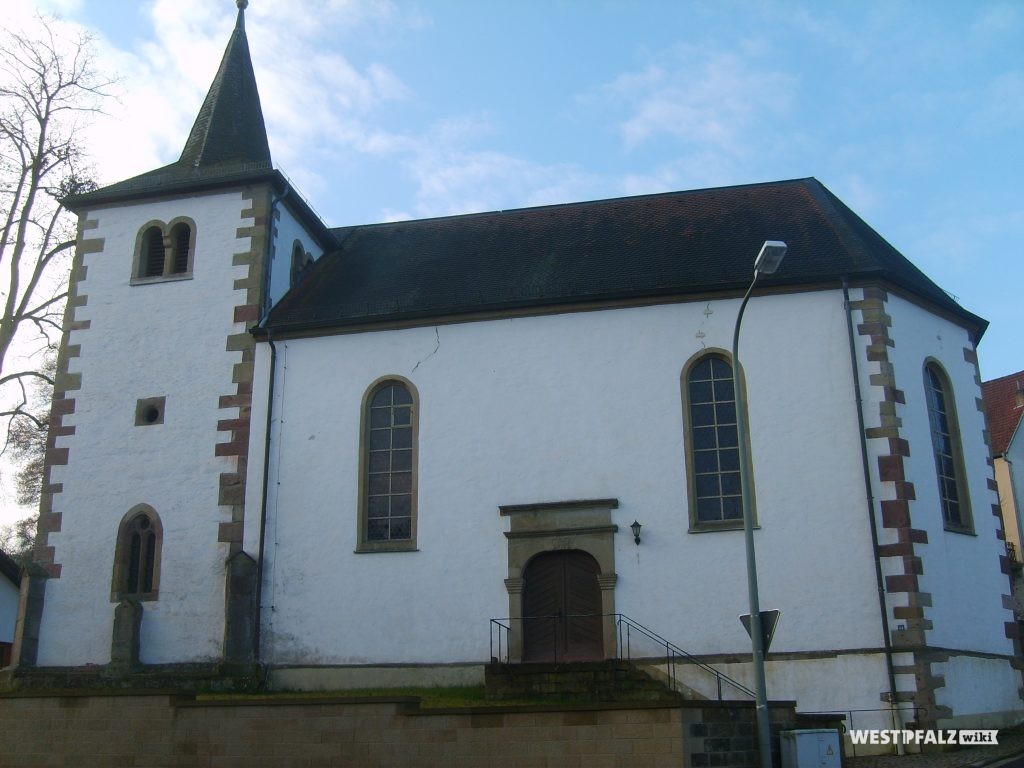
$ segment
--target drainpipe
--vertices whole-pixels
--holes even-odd
[[[875,503],[872,487],[869,458],[863,412],[863,400],[859,380],[859,369],[856,351],[848,283],[846,276],[841,279],[846,316],[851,366],[858,422],[865,493],[874,559],[877,591],[883,634],[883,639],[889,686],[890,704],[892,708],[893,728],[898,730],[902,727],[897,721],[897,704],[894,665],[881,561],[876,518],[874,513]],[[903,753],[902,745],[897,745],[899,754]]]
[[[265,538],[268,501],[269,464],[271,447],[271,431],[273,416],[274,393],[276,374],[276,347],[268,330],[267,339],[271,350],[270,363],[264,452],[257,568],[255,620],[253,639],[255,660],[258,664],[261,659],[262,611],[262,596],[264,575]],[[270,308],[270,281],[275,248],[274,225],[277,206],[290,190],[290,184],[286,181],[283,190],[272,198],[269,209],[267,246],[263,279],[263,290],[261,314],[257,327],[264,327]]]
[[[269,483],[269,465],[271,449],[271,434],[277,358],[276,347],[269,331],[267,338],[271,350],[266,423],[263,468],[257,571],[254,642],[255,661],[259,664],[261,656],[262,595],[263,587],[266,525],[267,519]]]

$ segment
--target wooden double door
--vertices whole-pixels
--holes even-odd
[[[577,550],[561,550],[539,554],[530,560],[524,572],[523,613],[523,660],[536,662],[600,660],[604,658],[602,637],[601,592],[597,578],[600,571],[597,561],[588,553]]]

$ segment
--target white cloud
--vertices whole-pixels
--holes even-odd
[[[1024,127],[1024,71],[1009,71],[1001,74],[977,91],[980,96],[980,103],[975,104],[971,112],[970,123],[971,128],[978,133],[987,134],[1016,131]]]
[[[419,141],[410,142],[403,164],[415,182],[414,211],[417,218],[516,207],[551,204],[579,198],[595,186],[595,178],[568,164],[544,165],[496,151],[476,149],[443,140],[451,124],[445,124]]]
[[[306,179],[312,188],[322,188],[324,159],[351,149],[363,152],[384,152],[395,141],[363,120],[383,103],[409,98],[408,89],[394,73],[377,61],[358,69],[344,57],[330,39],[346,32],[414,27],[425,22],[415,13],[402,20],[395,4],[388,2],[355,3],[332,0],[279,0],[273,3],[253,3],[246,12],[246,24],[273,156],[296,177]],[[86,136],[103,183],[119,180],[176,160],[217,69],[236,16],[209,0],[156,0],[149,7],[153,36],[126,50],[101,37],[97,41],[99,57],[108,69],[121,73],[116,100],[106,104],[109,116],[97,120]]]
[[[604,98],[611,106],[625,109],[626,115],[618,120],[619,130],[627,148],[633,149],[659,138],[668,138],[685,147],[712,150],[737,158],[747,155],[763,141],[761,134],[787,115],[793,101],[797,83],[795,78],[785,72],[758,66],[756,59],[763,53],[755,46],[737,46],[738,52],[726,52],[703,46],[684,46],[641,71],[624,73],[587,98]]]
[[[1001,3],[982,8],[978,16],[972,23],[969,28],[971,36],[979,39],[983,42],[1013,34],[1020,20],[1020,13],[1019,8],[1007,3]]]
[[[835,193],[853,210],[864,216],[872,212],[878,202],[878,193],[859,173],[850,173],[841,178],[835,188]]]

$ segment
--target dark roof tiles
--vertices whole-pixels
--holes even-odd
[[[220,66],[194,124],[178,162],[189,167],[211,166],[226,163],[252,162],[270,164],[271,156],[255,77],[240,9],[239,21],[228,42]]]
[[[273,309],[266,325],[274,331],[363,324],[537,306],[552,306],[602,300],[676,296],[743,289],[750,283],[753,259],[765,239],[785,240],[790,250],[779,272],[762,280],[765,285],[834,284],[841,277],[887,279],[982,329],[985,321],[965,311],[815,179],[807,179],[342,228],[333,230],[338,248],[318,261],[310,274]]]
[[[62,202],[74,211],[87,206],[161,194],[189,191],[237,183],[247,183],[271,178],[274,174],[264,120],[245,30],[243,13],[240,7],[237,23],[227,45],[219,67],[178,161],[153,171],[79,195],[72,195]]]

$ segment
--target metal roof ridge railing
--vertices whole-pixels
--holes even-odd
[[[288,183],[291,193],[295,195],[319,220],[325,229],[330,229],[324,217],[309,201],[304,195],[300,193],[297,186],[290,176],[285,172],[281,166],[277,166],[276,169]]]

